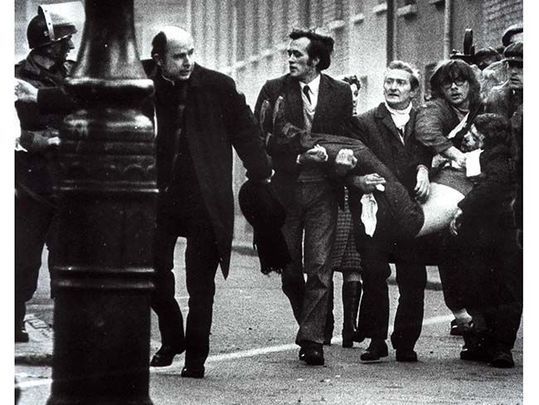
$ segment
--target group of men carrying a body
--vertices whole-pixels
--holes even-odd
[[[424,202],[429,196],[429,174],[432,152],[416,138],[414,128],[417,112],[412,103],[419,91],[419,79],[414,67],[396,60],[388,65],[383,82],[384,103],[358,117],[352,117],[352,94],[347,84],[322,73],[330,64],[333,39],[310,31],[292,31],[288,48],[289,73],[265,83],[257,100],[254,116],[230,77],[196,64],[194,38],[183,29],[169,26],[162,29],[152,40],[152,59],[143,62],[147,75],[154,81],[155,93],[153,97],[157,128],[156,142],[159,196],[154,250],[156,277],[151,306],[158,315],[162,346],[152,358],[151,365],[157,367],[170,365],[177,354],[186,353],[182,377],[203,378],[204,364],[208,355],[216,272],[219,264],[225,278],[229,270],[233,227],[232,146],[246,167],[249,181],[270,184],[275,195],[286,211],[286,219],[282,230],[292,261],[282,271],[282,289],[290,301],[294,316],[299,326],[296,341],[300,348],[299,359],[310,365],[324,365],[323,343],[325,322],[332,284],[331,253],[344,181],[336,179],[331,170],[335,164],[320,145],[302,150],[296,143],[284,142],[272,118],[279,115],[290,124],[309,132],[356,138],[370,148],[380,163],[390,169],[412,197]],[[58,118],[38,113],[36,91],[19,81],[17,108],[21,122],[21,133],[16,154],[16,342],[29,340],[24,328],[25,303],[35,291],[42,250],[54,221],[52,175],[46,162],[57,145]],[[363,361],[377,360],[388,355],[386,344],[389,306],[386,278],[390,275],[388,264],[398,252],[394,249],[413,249],[413,241],[397,245],[369,236],[361,216],[364,195],[378,192],[386,180],[376,173],[362,173],[352,179],[350,203],[354,215],[357,246],[362,258],[364,291],[356,340],[371,338],[370,347],[360,356]],[[27,58],[16,66],[16,76],[38,88],[60,86],[68,73],[66,66],[74,28],[60,24],[43,29],[40,14],[29,23],[28,36],[31,51]],[[421,331],[426,274],[424,263],[396,259],[400,296],[392,339],[398,361],[418,361],[414,346]],[[185,328],[181,310],[175,298],[174,249],[179,236],[187,238],[185,260],[189,310]],[[378,220],[376,235],[382,235],[392,222]],[[259,124],[262,106],[269,104],[269,112]],[[40,30],[49,33],[35,40],[32,36]],[[343,166],[353,167],[358,163],[351,160]]]

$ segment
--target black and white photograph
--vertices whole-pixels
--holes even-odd
[[[535,59],[524,68],[524,36],[534,38],[532,1],[516,0],[12,0],[2,7],[7,55],[3,71],[4,163],[4,264],[4,301],[5,324],[15,326],[5,337],[3,402],[21,405],[81,405],[464,404],[511,405],[533,403],[534,334],[533,294],[534,204],[530,197],[534,191],[533,104],[524,100],[524,70],[531,76]]]

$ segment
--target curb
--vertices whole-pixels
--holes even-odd
[[[21,365],[40,366],[52,366],[53,338],[53,332],[51,327],[46,323],[32,314],[28,314],[25,319],[25,326],[29,336],[30,341],[26,343],[15,343],[15,364]]]

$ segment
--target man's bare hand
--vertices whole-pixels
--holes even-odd
[[[352,149],[340,149],[335,159],[336,171],[338,175],[343,176],[349,171],[353,169],[357,164],[357,159],[354,155]]]
[[[38,89],[31,84],[27,82],[20,79],[15,78],[14,92],[16,101],[31,102],[37,102]]]
[[[363,176],[354,176],[352,179],[352,184],[366,194],[371,193],[377,190],[380,191],[384,191],[385,189],[386,180],[381,176],[377,173],[368,174]]]
[[[301,165],[308,162],[315,163],[320,163],[328,161],[328,156],[325,148],[318,145],[315,145],[314,147],[308,150],[300,155],[298,160]]]
[[[416,179],[416,184],[414,190],[416,198],[419,202],[423,202],[427,200],[430,190],[430,184],[428,170],[425,166],[420,166],[418,169]]]
[[[460,227],[461,217],[463,213],[461,209],[459,209],[455,212],[454,216],[449,225],[449,229],[451,234],[455,236],[457,236]]]

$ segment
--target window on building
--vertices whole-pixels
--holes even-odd
[[[275,20],[275,16],[273,2],[274,1],[268,0],[266,2],[266,7],[265,18],[266,24],[266,33],[264,43],[264,48],[268,49],[272,46],[273,42],[274,34],[274,27],[273,23]]]
[[[317,27],[322,27],[324,24],[324,1],[322,0],[318,0],[316,6],[316,11],[314,25]]]
[[[423,79],[424,77],[424,96],[425,100],[429,100],[431,97],[430,79],[432,75],[437,64],[436,62],[433,62],[426,65],[425,64]]]
[[[299,4],[300,8],[300,23],[302,27],[306,28],[310,27],[311,23],[311,16],[312,12],[311,7],[311,0],[301,0]]]
[[[237,0],[235,4],[236,14],[236,60],[241,61],[245,59],[246,55],[246,49],[245,45],[246,39],[246,0]]]
[[[338,20],[343,20],[344,18],[344,0],[336,0],[335,3],[335,19]]]
[[[365,4],[364,0],[351,0],[352,11],[353,15],[361,14],[365,12],[364,11]]]
[[[221,19],[221,1],[215,1],[215,37],[217,40],[214,41],[216,63],[218,67],[222,61],[221,50],[221,42],[218,38],[221,38],[221,32],[222,28]]]
[[[250,6],[252,4],[252,31],[253,29],[252,36],[252,50],[253,54],[257,54],[261,46],[260,41],[260,29],[259,6],[260,2],[256,1],[254,2],[249,2]]]
[[[404,7],[404,6],[416,4],[418,2],[415,0],[399,0],[397,4],[398,4],[398,7]]]

